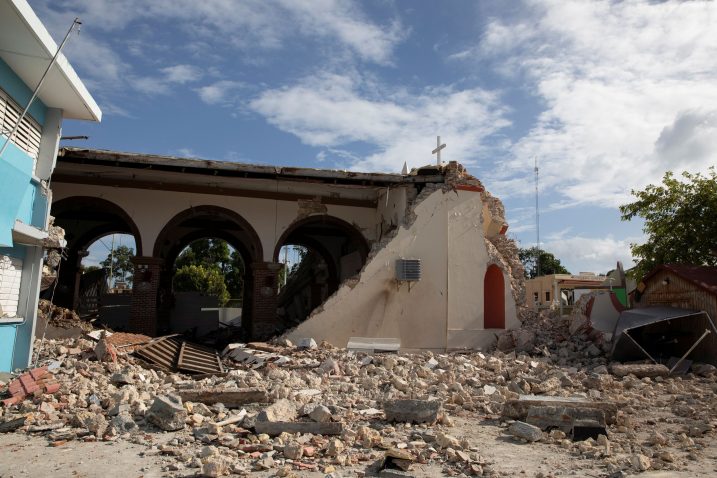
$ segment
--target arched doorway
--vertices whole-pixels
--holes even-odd
[[[120,207],[109,201],[94,197],[75,196],[59,200],[51,205],[51,214],[55,217],[54,224],[61,227],[65,230],[65,238],[67,242],[65,258],[61,262],[57,286],[54,291],[54,301],[57,305],[78,310],[80,303],[82,275],[82,259],[88,255],[90,247],[99,240],[113,234],[130,235],[133,239],[133,255],[142,255],[141,237],[137,226],[128,214]]]
[[[484,279],[484,329],[505,329],[505,293],[504,278],[502,270],[496,265],[492,263],[487,270]]]
[[[280,281],[277,302],[277,309],[284,329],[295,326],[305,320],[315,308],[319,306],[338,289],[341,282],[359,272],[365,263],[369,249],[367,241],[358,229],[349,223],[330,216],[323,215],[310,217],[294,222],[282,235],[276,245],[274,253],[274,262],[284,264],[284,270],[279,275]],[[288,260],[288,251],[302,251],[298,256]]]
[[[243,284],[240,303],[242,325],[246,328],[251,322],[253,281],[252,264],[261,261],[263,254],[260,240],[252,226],[240,215],[230,210],[215,206],[199,206],[181,212],[169,221],[157,237],[153,251],[153,257],[163,260],[159,283],[158,326],[160,331],[172,330],[173,326],[171,322],[176,304],[173,289],[173,280],[176,270],[175,263],[177,259],[187,247],[200,241],[226,242],[233,253],[239,256],[237,261],[243,265]]]

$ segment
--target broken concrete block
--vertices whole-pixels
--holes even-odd
[[[325,423],[311,422],[280,422],[258,421],[254,424],[254,429],[257,434],[266,434],[270,436],[277,436],[283,433],[296,434],[294,433],[321,435],[340,435],[343,430],[343,425],[339,422],[329,422]]]
[[[156,397],[146,415],[146,419],[151,423],[166,431],[173,431],[183,429],[188,414],[182,405],[181,397],[170,395]]]
[[[12,432],[18,429],[24,425],[28,417],[24,416],[19,418],[7,421],[0,423],[0,433]]]
[[[332,415],[329,409],[323,405],[319,405],[312,410],[308,415],[311,419],[317,422],[330,422],[332,419]]]
[[[616,420],[618,405],[612,402],[591,400],[583,397],[568,397],[525,395],[521,395],[516,399],[511,399],[506,401],[503,408],[502,415],[505,417],[517,420],[526,420],[530,407],[537,406],[551,406],[566,407],[580,409],[598,409],[603,411],[605,415],[605,420],[608,425],[615,424]]]
[[[384,403],[384,411],[387,421],[415,423],[432,423],[437,420],[439,411],[441,410],[442,402],[438,400],[423,400],[399,399],[397,400],[390,400]]]
[[[112,419],[111,423],[115,430],[119,433],[131,433],[139,430],[139,428],[129,413],[120,413]]]
[[[553,428],[557,428],[566,433],[573,432],[577,422],[583,421],[583,425],[578,425],[578,429],[588,424],[584,421],[590,420],[590,422],[604,430],[605,426],[605,414],[603,410],[585,407],[581,408],[573,408],[561,406],[534,406],[529,408],[525,422],[545,430]]]
[[[290,422],[296,419],[297,415],[298,415],[296,405],[292,402],[286,399],[280,399],[273,404],[261,411],[257,417],[257,422]]]
[[[344,451],[345,447],[344,443],[339,439],[331,439],[328,443],[326,452],[327,456],[336,457]]]
[[[316,342],[313,338],[301,338],[297,344],[297,347],[301,349],[316,349],[318,346]]]
[[[303,445],[295,441],[287,443],[284,447],[283,452],[285,458],[293,460],[298,460],[302,458],[304,453],[304,449]]]
[[[182,389],[177,391],[178,396],[184,401],[207,404],[210,405],[220,403],[229,408],[238,408],[245,404],[254,403],[263,403],[268,401],[266,391],[262,388],[232,388],[228,389],[214,388],[208,389]]]
[[[543,438],[542,430],[537,427],[521,421],[516,421],[511,424],[508,429],[508,433],[515,437],[523,439],[528,441],[533,442],[540,440]]]
[[[610,366],[610,370],[612,374],[618,377],[623,377],[631,374],[638,378],[643,378],[648,377],[652,378],[657,377],[667,377],[669,374],[669,370],[665,365],[659,364],[629,364],[615,363]]]
[[[119,385],[131,384],[133,381],[131,374],[123,373],[117,373],[113,374],[110,379],[111,383]]]
[[[460,441],[455,437],[451,435],[443,433],[444,432],[439,432],[436,436],[435,441],[436,445],[440,448],[446,448],[461,449]]]
[[[89,411],[80,411],[75,414],[73,421],[74,425],[78,427],[85,428],[98,437],[102,437],[108,426],[108,422],[102,414],[96,413]]]

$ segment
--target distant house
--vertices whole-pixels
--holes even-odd
[[[60,55],[48,74],[36,98],[0,157],[0,372],[27,367],[31,359],[38,298],[43,262],[43,240],[47,237],[51,192],[47,184],[55,165],[62,120],[66,118],[100,121],[102,112],[64,56]],[[58,48],[48,32],[25,0],[0,0],[0,148],[4,147]]]
[[[717,319],[717,266],[699,266],[672,264],[658,266],[645,276],[638,286],[634,294],[634,307],[659,306],[668,306],[695,310],[706,311],[713,320]]]
[[[553,307],[564,308],[564,311],[569,311],[581,294],[596,289],[608,289],[607,277],[589,272],[582,272],[578,275],[566,274],[552,274],[533,278],[526,281],[526,298],[528,307],[535,311]]]

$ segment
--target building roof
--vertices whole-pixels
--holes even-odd
[[[60,149],[55,177],[71,173],[77,180],[81,176],[102,177],[101,169],[112,168],[125,171],[128,178],[136,179],[137,170],[182,173],[187,176],[192,175],[211,176],[218,179],[231,177],[261,179],[280,179],[306,181],[317,183],[339,184],[374,187],[416,183],[443,183],[445,179],[442,173],[430,168],[421,168],[410,175],[362,172],[339,170],[275,166],[168,156],[92,149],[66,147]],[[121,174],[118,170],[112,174],[112,178],[119,178]],[[80,166],[72,168],[72,164]]]
[[[33,89],[37,86],[49,63],[56,52],[58,47],[44,26],[26,0],[0,0],[0,56],[29,88]],[[64,118],[97,121],[101,121],[101,110],[64,55],[60,53],[56,63],[48,74],[38,96],[47,107],[62,109]]]
[[[671,272],[685,280],[690,282],[699,287],[713,294],[717,295],[717,266],[701,266],[678,264],[665,264],[656,267],[643,278],[643,281],[647,281],[656,274],[661,271],[667,271]]]

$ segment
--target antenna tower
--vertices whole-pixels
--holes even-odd
[[[536,276],[541,276],[540,257],[541,253],[540,244],[539,212],[539,170],[538,166],[537,157],[534,158],[535,163],[534,167],[535,185],[535,210],[536,232],[536,247],[537,251],[536,260]]]

